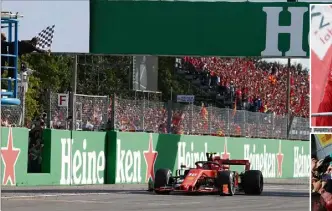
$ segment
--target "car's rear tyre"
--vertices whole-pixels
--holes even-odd
[[[216,180],[217,187],[221,196],[226,195],[233,196],[235,193],[235,180],[234,173],[230,171],[220,171],[222,172],[218,172],[218,174]],[[225,192],[224,188],[226,187],[229,190]]]
[[[242,184],[245,194],[254,195],[259,195],[262,193],[263,189],[264,182],[263,179],[263,175],[261,171],[257,170],[250,170],[245,172],[242,178]]]
[[[156,171],[154,185],[155,193],[158,194],[169,194],[169,191],[161,191],[157,190],[161,187],[164,187],[168,185],[171,177],[171,173],[170,169],[159,169]]]

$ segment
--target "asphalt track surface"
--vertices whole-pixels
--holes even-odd
[[[156,210],[179,211],[193,211],[197,210],[212,211],[221,210],[244,211],[278,211],[283,210],[302,211],[309,210],[309,185],[303,185],[299,184],[295,185],[287,184],[280,185],[276,184],[265,184],[263,194],[259,196],[238,195],[232,196],[206,195],[194,195],[178,194],[162,196],[151,193],[146,191],[146,186],[138,185],[115,185],[93,186],[86,187],[80,186],[72,187],[12,188],[2,190],[2,211],[34,211],[38,210],[49,211],[130,211],[135,210],[152,211]]]

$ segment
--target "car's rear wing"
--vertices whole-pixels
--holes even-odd
[[[250,170],[250,164],[249,160],[245,160],[231,159],[232,160],[226,159],[222,159],[218,162],[222,165],[245,165],[245,170],[247,170],[245,171]]]

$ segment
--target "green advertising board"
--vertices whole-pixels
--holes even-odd
[[[212,151],[216,152],[224,158],[237,159],[249,159],[252,164],[251,168],[261,170],[265,178],[308,178],[310,170],[309,142],[282,140],[199,136],[185,136],[166,134],[159,134],[116,132],[93,132],[58,130],[44,130],[44,144],[42,166],[42,173],[28,173],[28,130],[24,128],[2,128],[2,184],[13,186],[60,185],[80,185],[126,183],[146,183],[154,179],[155,171],[159,168],[169,168],[173,171],[182,165],[194,166],[195,161],[205,160],[205,152]],[[234,169],[242,171],[242,166]]]
[[[23,184],[26,180],[27,175],[27,171],[28,165],[27,167],[28,144],[28,129],[24,128],[7,128],[1,127],[1,155],[2,161],[1,165],[2,184],[11,186],[16,185]]]
[[[43,157],[47,157],[50,156],[50,162],[45,162],[43,167],[50,170],[50,174],[52,175],[52,184],[69,185],[98,184],[104,184],[104,172],[106,163],[105,156],[105,150],[106,132],[71,131],[61,130],[47,130],[45,136],[48,137],[45,141],[46,147],[50,145],[50,150],[46,150]],[[50,164],[50,167],[46,166]]]
[[[2,128],[2,145],[1,149],[2,155],[2,185],[16,186],[55,185],[70,185],[93,184],[104,184],[105,169],[106,165],[105,154],[106,132],[92,132],[78,131],[56,130],[44,130],[44,145],[42,159],[42,173],[28,173],[28,138],[29,134],[27,128]]]
[[[141,1],[108,1],[90,0],[90,52],[101,54],[134,54],[157,55],[185,55],[208,56],[251,56],[274,57],[309,57],[309,3],[289,3],[285,2],[267,3],[239,2],[235,3],[225,2],[193,2]]]
[[[217,152],[222,158],[239,159],[248,159],[251,163],[251,169],[261,170],[265,178],[304,178],[309,177],[310,165],[309,142],[305,141],[297,141],[264,139],[239,138],[225,137],[197,136],[185,136],[162,134],[132,133],[117,133],[112,142],[113,153],[116,157],[112,170],[115,171],[114,178],[109,178],[111,182],[120,183],[144,183],[154,179],[154,172],[159,168],[169,168],[173,172],[183,164],[189,167],[194,167],[195,162],[201,160],[206,160],[205,152]],[[245,168],[243,167],[234,166],[233,169],[241,171]]]

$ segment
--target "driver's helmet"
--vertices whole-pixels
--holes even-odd
[[[207,163],[204,163],[202,167],[204,167],[202,168],[207,170],[211,169],[211,164]]]

